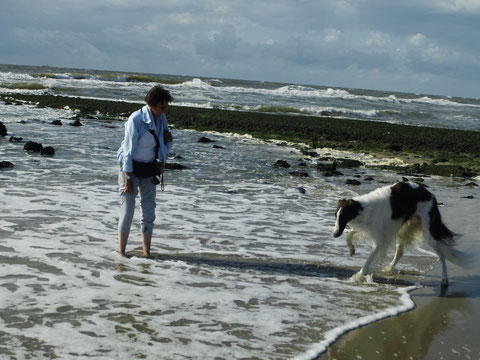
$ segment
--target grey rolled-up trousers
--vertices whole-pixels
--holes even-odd
[[[121,199],[121,210],[119,219],[118,230],[119,233],[126,234],[130,233],[130,230],[135,210],[136,197],[139,193],[142,212],[141,223],[141,229],[142,233],[152,234],[154,225],[156,201],[156,185],[152,182],[152,177],[146,178],[139,178],[132,174],[132,176],[134,187],[134,194],[127,194],[124,192],[125,180],[125,174],[120,169],[118,177],[119,191]]]

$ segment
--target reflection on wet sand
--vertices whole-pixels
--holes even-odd
[[[477,358],[480,353],[480,343],[468,344],[471,334],[476,332],[476,326],[468,319],[480,317],[478,306],[480,299],[480,276],[469,276],[455,279],[455,284],[443,294],[438,287],[427,287],[420,290],[415,296],[417,307],[412,311],[393,318],[389,318],[367,327],[347,334],[329,348],[328,352],[319,359],[334,359],[338,360],[359,358],[368,359],[447,359],[454,354],[458,355],[462,358]],[[448,334],[448,343],[441,340],[436,336],[440,334]]]

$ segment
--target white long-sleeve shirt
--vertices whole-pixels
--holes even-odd
[[[133,172],[133,158],[137,161],[147,162],[152,161],[155,157],[154,155],[156,143],[153,135],[149,133],[149,129],[154,130],[158,137],[160,144],[158,152],[158,159],[162,162],[166,162],[168,154],[172,147],[174,141],[165,144],[163,135],[164,131],[169,131],[167,120],[165,114],[162,114],[155,123],[154,117],[148,105],[145,105],[143,108],[131,114],[125,125],[125,136],[117,153],[117,158],[121,167],[124,172]]]

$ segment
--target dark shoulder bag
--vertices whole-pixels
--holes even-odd
[[[149,129],[148,131],[152,134],[156,142],[155,153],[155,158],[152,162],[146,163],[140,162],[133,160],[133,171],[136,177],[142,178],[146,178],[154,176],[157,174],[157,166],[158,152],[160,145],[158,138],[155,132]]]

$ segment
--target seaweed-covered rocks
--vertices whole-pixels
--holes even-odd
[[[10,162],[6,161],[0,161],[0,169],[5,168],[10,168],[14,167],[14,164]]]
[[[8,135],[6,126],[1,122],[0,123],[0,136],[6,136]]]
[[[24,150],[32,152],[39,152],[42,150],[43,146],[41,143],[39,143],[31,141],[27,141],[27,142],[24,146]]]

